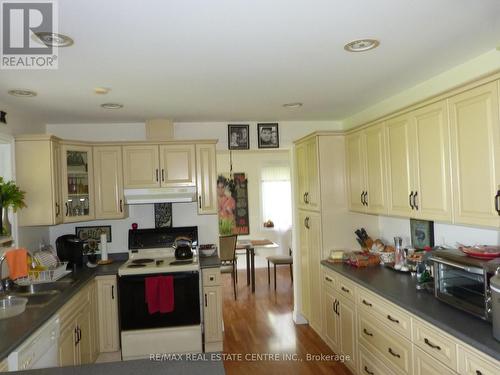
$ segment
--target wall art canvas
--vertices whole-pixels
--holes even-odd
[[[155,203],[154,206],[155,224],[155,228],[172,228],[172,203]]]
[[[219,175],[217,182],[218,208],[219,224],[219,235],[225,235],[233,234],[244,235],[249,234],[248,190],[248,182],[245,173],[235,173],[231,175]]]

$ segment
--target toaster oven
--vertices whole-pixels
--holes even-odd
[[[499,264],[499,260],[484,260],[472,258],[455,249],[444,249],[442,250],[435,250],[429,258],[433,262],[434,284],[434,289],[435,297],[444,302],[485,320],[491,321],[491,305],[490,280]]]

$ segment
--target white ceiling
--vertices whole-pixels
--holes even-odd
[[[500,1],[496,0],[255,0],[165,0],[161,1],[113,0],[59,0],[60,32],[69,35],[76,43],[71,47],[60,50],[58,71],[0,71],[0,101],[36,115],[48,123],[121,122],[143,121],[148,118],[165,117],[178,121],[307,120],[342,119],[364,108],[494,48],[500,43]],[[346,53],[342,47],[347,41],[371,36],[382,41],[378,49],[362,54]],[[7,88],[31,88],[40,94],[34,98],[14,98],[6,94]],[[98,105],[104,102],[122,102],[126,108],[117,111],[103,110]],[[95,95],[92,89],[97,86],[112,87],[111,93],[105,96]],[[304,102],[303,108],[292,110],[282,109],[283,102]]]

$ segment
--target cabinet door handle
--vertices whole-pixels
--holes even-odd
[[[111,291],[111,295],[112,299],[116,298],[114,296],[114,285],[112,285]]]
[[[74,340],[75,342],[74,343],[76,347],[78,344],[78,331],[76,326],[74,329],[74,334],[75,340]]]
[[[398,323],[399,325],[399,320],[394,318],[390,315],[387,315],[387,319],[391,321],[391,322]]]
[[[68,216],[69,210],[68,204],[66,201],[65,205],[66,211],[65,216]]]
[[[158,183],[159,179],[159,171],[160,170],[156,169],[156,180]]]
[[[199,199],[199,209],[203,208],[202,207],[202,198],[200,194]]]
[[[362,301],[363,304],[369,307],[372,307],[372,304],[368,302],[364,299]]]
[[[417,203],[417,199],[418,191],[415,191],[413,198],[413,204],[416,210],[420,209],[419,208]]]
[[[367,331],[365,327],[363,330],[363,333],[368,336],[373,337],[373,334]]]
[[[426,337],[424,340],[425,344],[426,344],[430,347],[434,349],[436,349],[440,351],[441,350],[440,346],[432,344]]]
[[[364,191],[362,191],[360,196],[360,200],[363,206],[365,205],[364,202],[363,198],[364,196]]]
[[[368,195],[368,193],[369,192],[365,191],[364,200],[366,206],[370,205],[369,204],[367,199]]]
[[[499,216],[500,216],[500,190],[498,190],[496,195],[495,198],[495,208]]]
[[[208,305],[207,296],[206,292],[204,295],[205,307],[209,306]]]
[[[309,222],[310,218],[308,217],[306,217],[304,221],[304,226],[308,229],[310,229]]]
[[[119,204],[120,212],[123,212],[123,199],[120,199]]]
[[[367,366],[364,366],[364,370],[367,374],[372,375],[374,375],[374,373],[370,371],[369,370]]]
[[[350,293],[350,290],[348,289],[343,286],[342,285],[341,290],[347,293]]]
[[[59,203],[55,203],[56,211],[56,217],[58,217],[60,213],[60,207]]]
[[[412,210],[414,209],[413,203],[412,202],[414,201],[412,201],[414,193],[412,190],[409,196],[409,204]]]
[[[306,192],[305,195],[305,203],[308,204],[310,203],[309,196],[309,192]]]
[[[161,177],[163,183],[164,181],[164,170],[162,167],[161,172]]]
[[[476,370],[476,375],[482,375],[482,372],[480,370]]]
[[[392,349],[392,348],[389,347],[388,350],[389,353],[395,357],[400,358],[401,358],[399,354],[395,353]]]
[[[307,203],[307,193],[304,193],[303,196],[303,201],[306,205]]]
[[[335,314],[336,312],[336,301],[335,299],[332,303],[332,308]]]
[[[340,305],[340,301],[338,300],[337,299],[337,304],[336,309],[337,315],[340,316],[339,305]]]

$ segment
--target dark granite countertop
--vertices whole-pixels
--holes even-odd
[[[41,307],[27,307],[25,312],[17,316],[8,319],[0,320],[0,352],[0,361],[4,359],[49,319],[67,302],[91,280],[96,276],[117,274],[118,267],[125,261],[122,255],[113,255],[114,261],[108,265],[100,265],[95,268],[87,268],[86,266],[67,276],[75,279],[75,282],[66,288],[53,300],[48,305]]]
[[[216,268],[221,266],[221,262],[219,256],[217,255],[212,255],[214,256],[204,257],[200,256],[199,259],[200,267],[201,269],[208,268]]]
[[[343,264],[333,264],[323,261],[323,265],[368,289],[415,315],[439,328],[460,340],[500,361],[500,343],[493,338],[491,324],[455,308],[438,300],[429,292],[416,290],[416,278],[382,267],[357,268]]]
[[[225,373],[222,361],[212,360],[202,360],[190,361],[184,360],[162,361],[139,360],[120,362],[103,363],[73,367],[52,368],[15,372],[10,374],[43,375],[135,375],[139,374],[158,375],[223,375]]]

